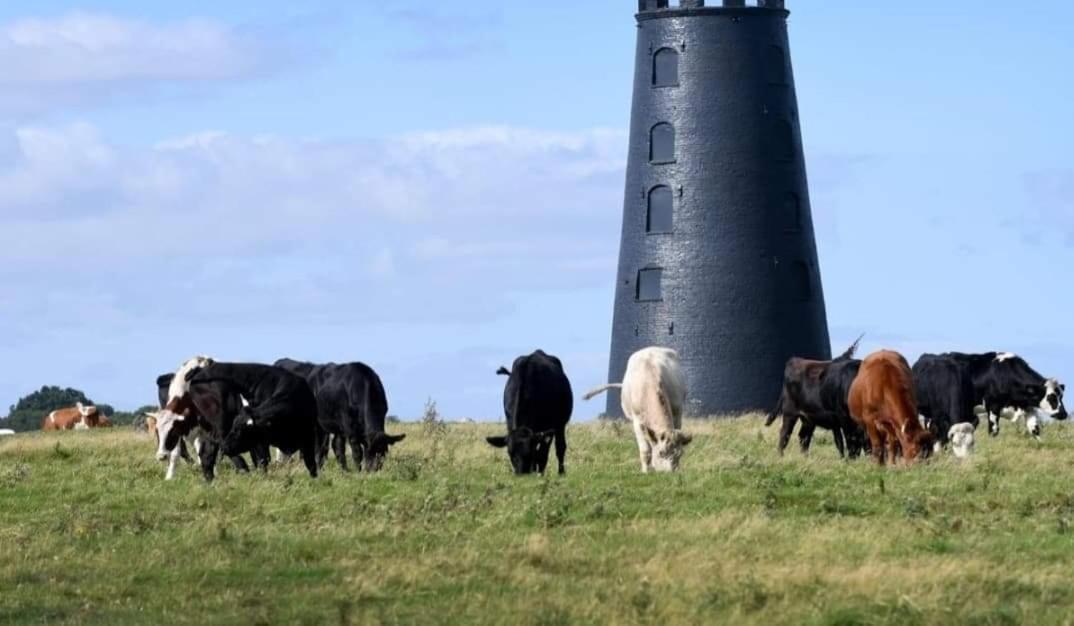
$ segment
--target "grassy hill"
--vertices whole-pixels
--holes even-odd
[[[678,475],[640,475],[631,429],[594,424],[571,427],[567,477],[512,477],[504,453],[486,446],[482,437],[501,428],[493,425],[401,426],[409,434],[379,475],[343,475],[332,461],[321,478],[311,482],[299,464],[273,467],[268,476],[243,476],[223,467],[216,484],[205,486],[195,468],[183,467],[176,482],[164,483],[149,435],[124,430],[21,435],[0,440],[0,623],[113,624],[181,623],[303,624],[460,623],[529,625],[726,623],[745,624],[1070,624],[1074,616],[1074,429],[1050,424],[1039,446],[1008,425],[998,439],[979,440],[977,456],[965,464],[946,457],[916,468],[880,469],[867,462],[840,463],[828,437],[819,438],[808,460],[793,450],[781,460],[774,451],[775,432],[753,418],[686,425],[697,436]]]

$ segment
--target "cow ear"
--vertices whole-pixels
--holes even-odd
[[[1059,387],[1059,389],[1061,393],[1065,393],[1065,384],[1060,384]]]
[[[682,431],[677,431],[676,435],[679,445],[685,446],[692,442],[693,438],[691,435]]]
[[[385,436],[387,443],[390,446],[398,443],[406,438],[406,434],[394,435],[396,436],[388,435]]]
[[[486,438],[487,442],[494,447],[499,448],[503,448],[507,446],[507,436],[491,436]]]

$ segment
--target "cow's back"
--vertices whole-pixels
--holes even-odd
[[[509,429],[527,427],[536,431],[561,428],[568,423],[573,411],[573,394],[570,383],[558,358],[538,350],[531,354],[519,357],[514,362],[504,391],[504,407]]]
[[[880,412],[900,425],[912,420],[916,423],[917,404],[913,386],[913,377],[909,364],[901,354],[891,351],[880,351],[865,358],[850,389],[849,402],[852,415],[859,420],[869,413]]]
[[[644,416],[649,426],[661,431],[677,429],[681,426],[681,420],[687,392],[687,383],[677,352],[666,348],[652,347],[637,351],[629,358],[623,382],[622,401],[624,413],[631,416]],[[666,420],[665,424],[656,420]]]

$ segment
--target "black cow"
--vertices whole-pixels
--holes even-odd
[[[1036,415],[1037,411],[1057,420],[1066,420],[1067,414],[1063,401],[1064,386],[1054,379],[1046,379],[1034,370],[1024,359],[1013,354],[992,352],[977,354],[952,352],[942,355],[960,364],[972,385],[975,405],[983,405],[988,416],[990,434],[995,437],[999,432],[999,418],[1005,409],[1013,410],[1015,419],[1025,417],[1027,429],[1037,438],[1040,434],[1040,424]]]
[[[791,357],[785,366],[784,379],[780,397],[775,408],[767,416],[765,426],[771,425],[777,417],[783,417],[777,449],[782,456],[796,423],[801,420],[802,424],[799,430],[799,440],[802,453],[808,453],[814,431],[818,426],[832,431],[835,444],[840,456],[858,457],[866,446],[864,432],[850,415],[848,404],[848,393],[862,362],[852,358],[862,338],[858,338],[842,355],[831,361],[820,361]]]
[[[347,470],[346,447],[349,441],[356,467],[365,466],[366,471],[380,470],[390,447],[404,439],[406,435],[388,435],[385,431],[385,422],[388,411],[386,394],[380,378],[372,368],[360,362],[316,364],[284,358],[277,361],[275,365],[301,376],[307,381],[317,400],[319,425],[322,431],[318,465],[322,465],[327,454],[327,440],[331,435],[333,451],[343,470]]]
[[[225,433],[221,449],[227,455],[236,455],[246,451],[274,446],[286,454],[298,451],[312,478],[317,476],[317,455],[318,439],[316,399],[304,379],[282,368],[262,364],[217,362],[202,368],[193,369],[187,376],[198,409],[206,419],[212,421],[212,417],[203,411],[201,400],[216,400],[193,391],[207,383],[220,383],[236,390],[248,404],[240,409],[229,429],[226,423],[226,411],[214,411],[225,418],[212,426]]]
[[[506,418],[507,436],[487,437],[488,443],[495,447],[507,449],[515,474],[543,473],[546,467],[551,444],[554,437],[560,475],[565,473],[565,455],[567,446],[565,430],[573,409],[573,396],[570,383],[558,358],[538,350],[527,356],[520,356],[514,362],[510,372],[502,366],[496,374],[509,376],[504,393],[504,409]]]
[[[924,420],[924,425],[942,445],[947,446],[949,438],[949,432],[952,426],[959,423],[970,423],[976,428],[979,421],[974,413],[975,395],[972,379],[968,372],[967,364],[948,355],[923,354],[915,363],[912,369],[918,413]]]

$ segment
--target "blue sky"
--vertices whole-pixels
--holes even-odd
[[[428,397],[449,417],[497,418],[502,412],[496,367],[539,346],[562,357],[577,390],[604,382],[622,199],[635,32],[630,2],[599,0],[530,3],[322,2],[81,2],[46,1],[0,5],[0,354],[4,354],[0,408],[46,383],[80,387],[97,400],[128,408],[154,400],[153,379],[198,352],[229,360],[363,360],[382,373],[394,414],[415,417]],[[789,1],[792,48],[830,327],[837,351],[863,331],[866,350],[891,346],[914,358],[922,351],[999,349],[1019,352],[1045,375],[1074,379],[1069,268],[1074,267],[1074,81],[1069,80],[1074,6],[1055,0],[1034,3],[1032,12],[994,3]],[[578,405],[575,418],[594,416],[603,405]]]

